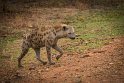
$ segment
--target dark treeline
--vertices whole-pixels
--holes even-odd
[[[120,6],[124,4],[124,0],[0,0],[0,10],[4,12],[9,10],[10,7],[14,5],[17,5],[13,7],[22,7],[26,8],[31,7],[75,7],[79,8],[83,6],[84,8],[84,6],[93,7],[97,5],[98,6],[111,7],[115,7]],[[18,6],[18,5],[22,5],[23,6]]]

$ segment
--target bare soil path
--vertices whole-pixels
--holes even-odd
[[[6,79],[5,82],[8,83],[8,82],[15,83],[124,83],[124,37],[119,37],[117,38],[113,38],[113,41],[106,45],[101,48],[93,49],[89,50],[82,54],[74,53],[67,53],[63,55],[60,61],[59,61],[54,65],[50,66],[48,65],[44,66],[39,63],[29,63],[28,66],[24,67],[25,68],[18,69],[12,72],[8,72],[12,74],[8,74],[9,79]]]

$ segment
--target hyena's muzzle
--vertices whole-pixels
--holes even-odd
[[[73,39],[77,38],[76,37],[76,34],[74,33],[68,33],[67,37],[68,35],[68,38]]]

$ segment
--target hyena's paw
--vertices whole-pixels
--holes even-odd
[[[23,66],[22,65],[18,65],[18,68],[23,68]]]
[[[45,64],[46,66],[47,62],[43,62],[42,62],[44,66]]]
[[[61,56],[59,54],[56,58],[57,62]]]
[[[51,63],[48,64],[50,65],[55,65],[55,62],[51,62]]]

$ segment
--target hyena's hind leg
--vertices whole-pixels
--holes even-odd
[[[35,48],[34,51],[35,51],[37,60],[39,61],[44,65],[48,64],[46,63],[48,62],[43,61],[42,59],[41,61],[40,54],[40,48]]]
[[[29,47],[28,43],[27,43],[24,41],[23,40],[22,46],[21,53],[19,57],[18,58],[18,67],[23,67],[21,64],[21,60],[27,53],[29,49]]]

